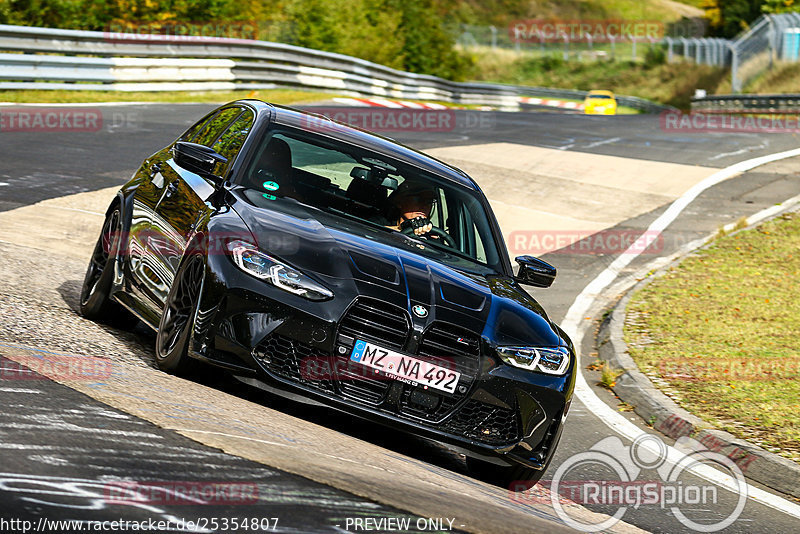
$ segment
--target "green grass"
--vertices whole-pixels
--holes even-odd
[[[766,71],[748,84],[743,92],[746,93],[763,94],[800,93],[800,64],[796,63],[777,63],[773,69]]]
[[[92,91],[28,90],[8,90],[0,91],[0,102],[31,103],[82,103],[105,102],[156,102],[179,103],[187,102],[222,103],[244,98],[255,98],[283,105],[309,103],[321,100],[327,100],[337,95],[328,93],[281,89],[274,90],[238,91],[188,92],[138,92]]]
[[[519,14],[521,18],[559,18],[563,20],[591,19],[657,20],[667,22],[678,20],[683,15],[691,13],[700,14],[699,9],[691,10],[678,5],[660,0],[528,0],[522,1],[503,2],[509,11],[515,7],[514,11]],[[479,13],[485,17],[495,15],[501,11],[495,7],[493,3],[485,3],[485,13]],[[695,7],[699,0],[685,0],[680,3]]]
[[[800,213],[792,213],[763,224],[756,228],[721,237],[712,246],[689,257],[634,295],[629,305],[625,336],[632,357],[646,374],[667,382],[682,406],[718,427],[796,460],[800,461],[800,379],[800,301],[797,297],[800,277]]]

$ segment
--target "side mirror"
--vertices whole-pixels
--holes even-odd
[[[224,165],[229,161],[225,157],[206,146],[194,143],[179,141],[173,146],[173,153],[175,161],[178,165],[205,178],[210,179],[217,188],[223,183],[222,177],[216,174],[218,165]]]
[[[521,283],[543,288],[550,287],[555,279],[557,272],[556,268],[548,263],[538,258],[531,256],[521,256],[514,259],[519,265],[519,271],[515,279]]]

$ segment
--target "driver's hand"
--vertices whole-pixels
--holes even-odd
[[[413,228],[414,234],[418,236],[421,236],[428,233],[432,230],[433,225],[427,217],[419,216],[412,219],[404,221],[400,226],[404,229],[409,227]]]

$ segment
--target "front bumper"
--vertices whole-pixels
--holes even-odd
[[[348,289],[343,281],[330,302],[311,302],[250,277],[233,266],[225,256],[209,256],[207,281],[194,326],[191,355],[227,368],[235,374],[259,380],[272,389],[315,401],[372,421],[455,446],[470,455],[500,463],[521,463],[536,470],[545,467],[554,450],[574,387],[573,369],[564,377],[543,375],[510,367],[496,358],[487,340],[460,325],[466,324],[456,317],[448,317],[447,310],[437,310],[437,318],[420,333],[413,328],[405,310],[391,302],[406,297],[386,288],[350,281],[359,287]],[[422,359],[453,365],[463,374],[455,393],[451,395],[371,374],[371,370],[349,360],[350,351],[357,336]],[[401,335],[403,320],[409,326],[405,336]]]

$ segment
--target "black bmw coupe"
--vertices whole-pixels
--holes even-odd
[[[167,147],[147,159],[111,202],[81,290],[81,311],[86,317],[102,320],[134,315],[156,331],[156,361],[162,369],[178,373],[199,360],[225,369],[242,381],[443,442],[465,453],[472,471],[497,481],[536,481],[552,459],[573,394],[576,362],[571,341],[521,285],[549,287],[556,269],[535,257],[518,257],[519,271],[514,275],[498,224],[483,193],[466,173],[390,140],[315,115],[254,100],[243,100],[224,105],[201,119]]]

